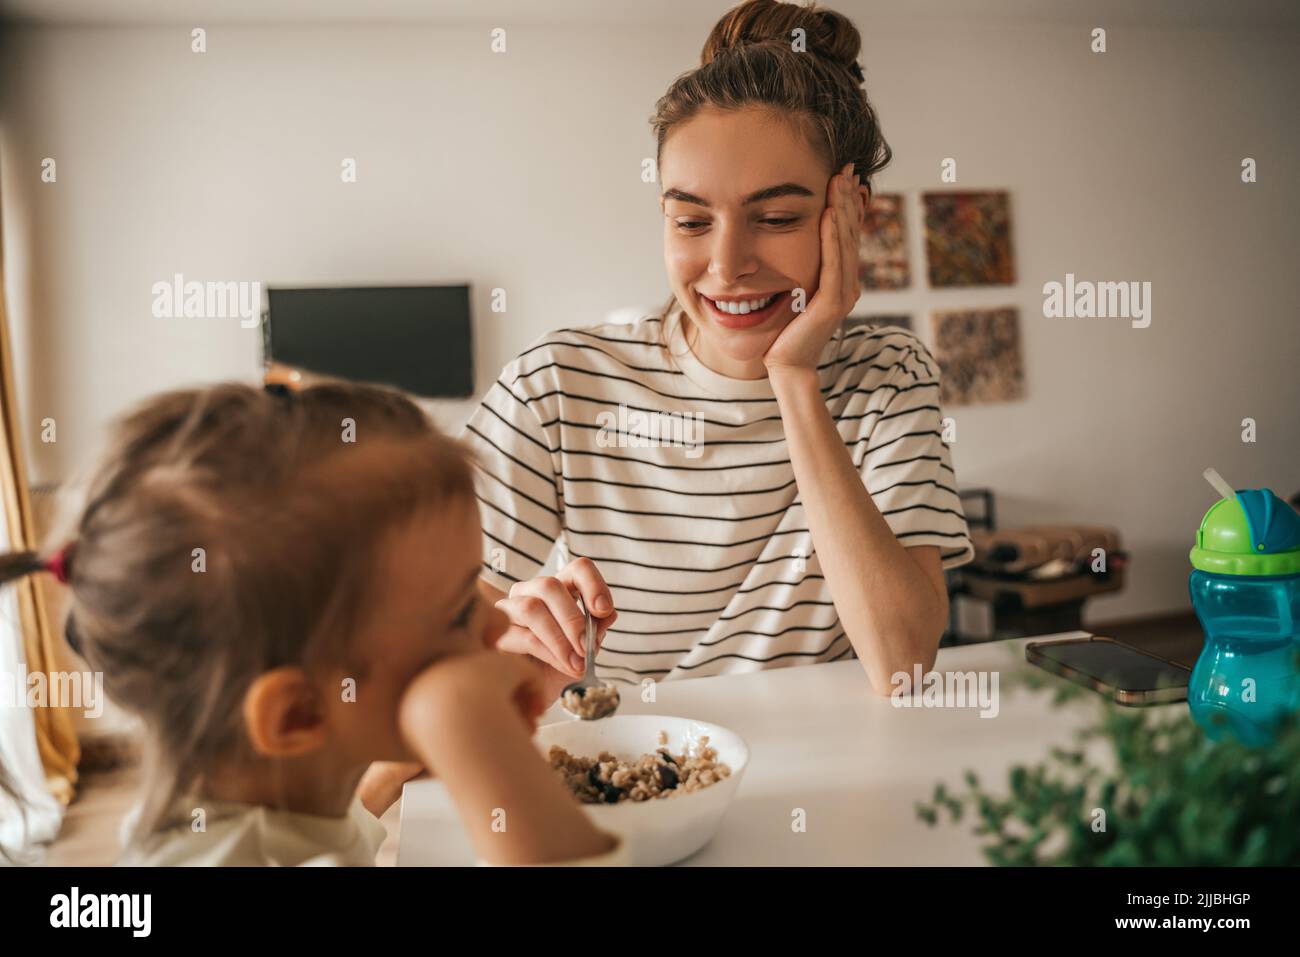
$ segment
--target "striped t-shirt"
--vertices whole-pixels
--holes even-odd
[[[711,675],[842,659],[855,654],[841,626],[811,539],[770,381],[731,379],[708,368],[684,345],[679,312],[666,319],[551,332],[508,365],[467,424],[465,438],[478,457],[477,484],[484,531],[484,579],[502,591],[539,573],[557,542],[563,562],[585,556],[593,560],[610,586],[619,615],[596,660],[600,677],[625,682]],[[946,569],[973,557],[947,445],[942,441],[937,364],[917,337],[897,327],[856,327],[834,334],[818,365],[822,393],[856,467],[887,523],[905,546],[938,545]]]

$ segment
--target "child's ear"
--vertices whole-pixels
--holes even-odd
[[[243,699],[243,717],[251,745],[258,754],[267,757],[293,757],[310,753],[323,745],[328,735],[324,712],[317,689],[302,669],[295,667],[283,667],[261,674],[250,686]]]

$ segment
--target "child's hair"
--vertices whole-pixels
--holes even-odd
[[[661,161],[665,142],[672,129],[708,107],[731,111],[761,106],[792,117],[803,126],[812,145],[835,172],[850,162],[865,185],[893,157],[863,85],[864,75],[857,61],[861,46],[860,33],[846,17],[832,10],[768,0],[749,0],[728,11],[714,26],[703,47],[700,67],[679,76],[658,101],[651,122],[657,140],[657,162]],[[660,318],[667,318],[677,303],[671,297]]]
[[[108,697],[141,718],[146,733],[144,799],[132,841],[143,841],[159,826],[167,810],[215,764],[248,756],[241,706],[245,690],[260,673],[283,665],[324,666],[344,663],[362,673],[348,646],[349,629],[365,611],[378,539],[400,520],[425,507],[455,499],[474,509],[472,474],[465,450],[439,432],[415,404],[396,391],[374,386],[330,382],[293,392],[234,384],[171,392],[149,400],[119,423],[107,453],[87,485],[85,503],[74,523],[67,578],[72,600],[66,630],[69,642],[103,678]],[[45,560],[30,552],[0,558],[0,582],[46,566]]]

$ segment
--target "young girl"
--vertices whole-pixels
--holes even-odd
[[[724,14],[704,43],[700,66],[674,81],[654,110],[666,269],[674,298],[663,314],[634,324],[560,330],[543,338],[508,365],[467,426],[467,440],[477,454],[484,529],[484,590],[512,620],[500,647],[535,656],[551,666],[552,688],[581,671],[581,624],[571,592],[580,590],[603,619],[599,674],[609,680],[641,682],[858,658],[874,690],[889,694],[893,673],[931,668],[948,615],[944,571],[973,557],[941,421],[937,363],[912,333],[893,327],[844,329],[843,321],[859,297],[856,248],[873,177],[891,156],[863,84],[858,30],[838,12],[766,0],[751,0]],[[574,559],[553,578],[537,575],[556,542]]]
[[[480,530],[469,467],[460,447],[439,434],[415,406],[394,391],[328,383],[295,393],[229,385],[160,395],[125,419],[92,481],[70,545],[51,559],[29,553],[0,557],[0,578],[51,570],[71,588],[68,640],[103,677],[107,694],[141,718],[146,733],[144,796],[132,819],[122,864],[371,864],[385,833],[377,819],[398,796],[402,781],[425,767],[443,779],[482,861],[489,863],[620,862],[618,842],[593,827],[529,740],[542,708],[536,667],[493,649],[506,622],[477,592]]]

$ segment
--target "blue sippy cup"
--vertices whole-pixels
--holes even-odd
[[[1257,746],[1272,742],[1278,718],[1300,709],[1300,547],[1300,514],[1269,489],[1234,490],[1210,468],[1205,475],[1224,497],[1209,508],[1202,521],[1189,557],[1194,568],[1189,583],[1192,604],[1204,630],[1205,642],[1188,684],[1188,704],[1192,716],[1215,741],[1227,732],[1246,745]]]

